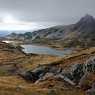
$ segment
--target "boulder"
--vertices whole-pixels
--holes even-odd
[[[95,87],[94,89],[92,88],[86,91],[86,95],[95,95]]]
[[[72,66],[71,69],[72,69],[71,72],[72,79],[74,83],[78,84],[82,76],[84,75],[83,64],[76,64]]]
[[[38,78],[38,75],[37,75],[31,71],[28,71],[24,73],[19,73],[19,75],[23,78],[28,81],[35,82],[37,79],[38,81],[39,76]]]

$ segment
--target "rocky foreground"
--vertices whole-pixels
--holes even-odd
[[[39,55],[29,54],[27,55],[21,51],[21,48],[17,46],[17,47],[12,46],[12,45],[1,42],[0,43],[0,95],[95,95],[95,47],[82,50],[80,52],[70,55],[67,56],[63,58],[53,56],[43,55]]]

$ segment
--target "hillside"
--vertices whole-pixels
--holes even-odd
[[[33,85],[35,84],[29,83],[24,79],[17,74],[21,72],[26,72],[26,71],[34,68],[40,64],[45,64],[43,63],[47,64],[60,59],[60,58],[52,56],[44,55],[40,55],[30,54],[28,55],[22,52],[19,46],[15,47],[13,45],[2,42],[0,42],[0,95],[25,95],[38,94],[40,90],[40,95],[47,93],[48,92],[47,88],[45,91],[40,89],[40,87],[38,86]]]
[[[95,49],[94,47],[92,48],[85,49],[73,54],[67,56],[63,58],[59,57],[50,56],[46,55],[40,55],[28,54],[30,55],[25,54],[18,48],[6,43],[0,42],[0,95],[35,95],[33,94],[41,95],[72,95],[87,95],[84,93],[88,93],[89,90],[91,94],[93,92],[92,89],[94,84],[95,78],[95,54]]]
[[[35,43],[40,44],[53,46],[58,47],[56,46],[63,47],[90,47],[95,46],[95,37],[94,39],[95,35],[95,18],[89,15],[86,15],[80,19],[77,23],[71,25],[61,26],[62,25],[58,26],[57,26],[49,28],[36,31],[32,32],[33,33],[29,32],[22,34],[15,34],[13,33],[7,36],[11,39],[18,39],[23,41],[24,39],[24,43]]]

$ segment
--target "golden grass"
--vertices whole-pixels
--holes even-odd
[[[66,89],[62,88],[61,90],[59,86],[53,89],[52,89],[44,88],[37,84],[34,84],[28,83],[19,77],[17,76],[7,76],[9,77],[3,76],[5,77],[0,77],[0,95],[85,95],[83,94],[84,92],[82,90],[74,88]],[[54,92],[51,91],[53,90]]]

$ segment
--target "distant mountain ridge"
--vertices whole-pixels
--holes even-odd
[[[17,39],[21,39],[21,36],[24,40],[25,42],[26,40],[31,41],[37,43],[41,43],[46,44],[50,43],[52,44],[57,43],[63,46],[64,47],[77,47],[75,46],[82,47],[95,46],[95,18],[93,16],[86,14],[88,15],[86,15],[80,19],[77,23],[69,25],[63,26],[61,25],[49,28],[36,31],[32,32],[32,33],[30,32],[22,34],[17,35],[12,38],[16,37]],[[11,35],[10,36],[12,39]]]
[[[0,31],[0,37],[3,37],[9,34],[9,31]]]

